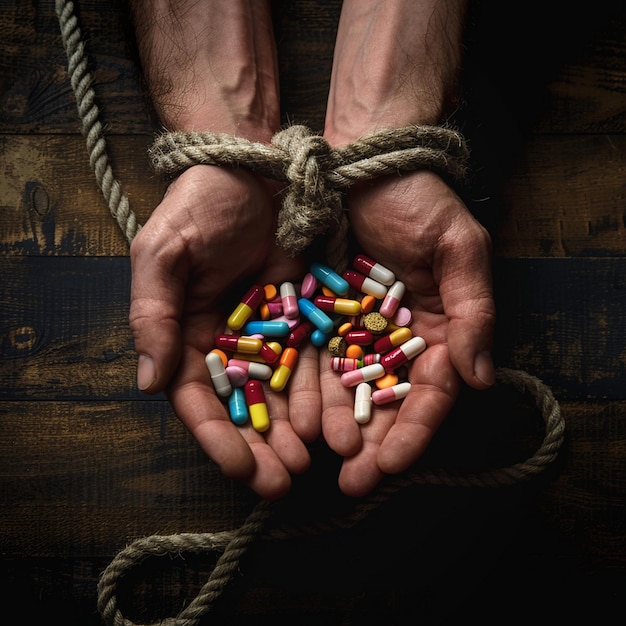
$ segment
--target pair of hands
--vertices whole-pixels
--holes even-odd
[[[495,315],[491,279],[491,244],[487,232],[471,215],[459,197],[434,173],[423,171],[361,183],[348,192],[351,230],[362,251],[394,272],[407,285],[403,303],[413,311],[412,332],[425,338],[427,349],[409,366],[410,395],[402,401],[374,408],[371,421],[361,426],[353,419],[354,390],[343,387],[336,372],[331,370],[329,354],[309,344],[299,349],[298,364],[284,393],[265,392],[272,425],[265,433],[257,433],[250,425],[236,426],[231,422],[226,405],[216,395],[204,359],[231,310],[224,306],[225,297],[243,294],[246,285],[297,281],[308,271],[301,259],[289,257],[275,245],[276,187],[243,170],[197,165],[185,170],[169,187],[163,199],[131,244],[132,279],[130,324],[139,357],[138,386],[148,394],[165,391],[174,411],[226,477],[244,482],[263,498],[276,499],[288,493],[292,476],[305,472],[311,463],[307,445],[322,436],[331,449],[344,458],[338,479],[340,489],[350,496],[365,496],[385,475],[404,471],[419,458],[455,402],[463,381],[476,389],[488,388],[495,378],[490,354]]]

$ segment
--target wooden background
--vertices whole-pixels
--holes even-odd
[[[626,596],[626,14],[623,2],[598,1],[584,11],[556,1],[553,18],[540,3],[476,2],[468,44],[466,103],[457,116],[473,147],[478,174],[466,202],[493,228],[498,311],[497,364],[527,371],[547,383],[560,403],[568,432],[560,461],[534,484],[496,490],[414,486],[397,494],[356,527],[281,542],[261,541],[252,548],[211,616],[217,623],[250,624],[269,617],[279,624],[421,624],[450,626],[478,618],[483,624],[550,623],[585,617],[603,625],[614,610],[621,614]],[[163,397],[145,397],[135,389],[135,355],[127,321],[130,278],[127,244],[99,192],[87,159],[52,2],[4,0],[0,1],[0,378],[0,591],[5,611],[14,606],[23,624],[101,624],[96,608],[96,584],[103,569],[128,542],[146,535],[237,529],[258,501],[246,489],[223,479],[177,420]],[[142,223],[164,191],[145,158],[154,133],[144,100],[124,1],[81,0],[79,10],[114,169]],[[542,425],[524,397],[500,388],[481,395],[466,390],[424,463],[508,464],[524,458]],[[321,130],[339,1],[275,2],[285,118]],[[172,614],[204,584],[212,559],[190,557],[147,565],[128,585],[128,614],[131,619],[153,621]],[[333,485],[338,460],[314,445],[314,469],[277,508],[276,519],[304,522],[351,509]]]

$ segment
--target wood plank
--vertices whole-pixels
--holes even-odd
[[[53,2],[30,2],[26,0],[7,0],[0,15],[0,133],[32,132],[75,133],[80,131],[75,98],[67,74],[67,57],[61,40],[59,26]],[[90,72],[94,75],[93,88],[109,133],[151,133],[151,125],[141,92],[137,64],[129,45],[131,30],[123,0],[105,3],[95,0],[85,0],[75,4],[87,51]]]
[[[130,263],[128,257],[78,257],[24,257],[20,258],[2,258],[0,262],[3,291],[3,305],[1,313],[2,347],[1,371],[4,398],[28,399],[124,399],[141,397],[135,388],[134,371],[137,363],[128,322],[128,307],[130,288]]]
[[[626,258],[590,258],[538,259],[499,259],[495,265],[496,301],[499,305],[498,324],[496,335],[496,357],[498,363],[517,369],[523,369],[543,379],[559,397],[569,399],[624,399],[626,388],[624,361],[626,292],[624,280],[626,273]]]
[[[568,136],[537,135],[528,141],[513,174],[505,185],[502,200],[502,214],[495,241],[497,255],[508,257],[550,257],[623,256],[626,251],[626,226],[623,213],[624,182],[626,178],[626,135],[587,135],[575,134]]]
[[[34,134],[26,135],[0,136],[0,253],[9,256],[39,255],[96,256],[128,256],[128,243],[102,195],[90,165],[85,141],[78,135],[66,136]],[[144,223],[161,198],[165,187],[163,181],[155,177],[147,157],[147,150],[153,138],[140,135],[110,137],[107,141],[111,167],[129,199],[130,208],[136,215],[140,223]]]
[[[5,555],[32,557],[110,556],[128,542],[144,535],[229,530],[241,524],[258,500],[247,488],[225,479],[174,415],[166,402],[4,402],[0,403],[1,422],[0,439],[5,450],[0,461],[0,491],[2,495],[0,551]]]

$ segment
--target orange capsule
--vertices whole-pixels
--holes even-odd
[[[292,347],[286,347],[281,355],[278,365],[274,371],[270,380],[270,388],[275,391],[282,391],[285,387],[296,365],[298,358],[298,351]]]

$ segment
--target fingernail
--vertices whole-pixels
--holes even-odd
[[[495,373],[492,358],[490,352],[486,351],[482,351],[476,355],[474,363],[474,375],[482,382],[486,385],[492,386],[495,382]]]
[[[156,379],[156,374],[153,359],[147,355],[140,354],[138,358],[137,377],[137,386],[142,391],[150,387]]]

